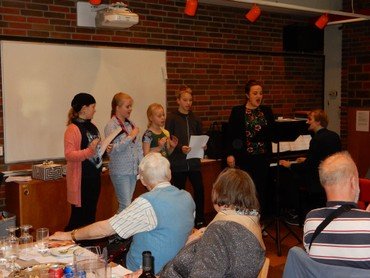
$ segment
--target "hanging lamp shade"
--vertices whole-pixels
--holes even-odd
[[[89,3],[92,5],[100,5],[101,4],[101,0],[89,0]]]
[[[196,13],[198,4],[198,0],[186,0],[185,13],[186,15],[190,16],[194,16]]]
[[[252,8],[246,13],[245,18],[251,22],[253,23],[254,22],[258,19],[261,13],[261,10],[255,3]]]
[[[319,17],[319,18],[315,23],[316,27],[320,29],[326,28],[324,27],[328,24],[329,20],[328,14],[324,14]]]

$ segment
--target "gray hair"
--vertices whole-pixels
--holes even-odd
[[[152,185],[156,185],[162,182],[170,182],[171,178],[170,164],[168,160],[159,153],[150,152],[143,158],[139,165],[139,174],[142,179],[148,184]]]
[[[319,169],[320,182],[324,186],[336,185],[340,185],[344,184],[349,181],[352,177],[357,175],[357,169],[356,165],[350,155],[347,151],[342,151],[344,152],[339,152],[332,155],[327,158],[320,164]]]

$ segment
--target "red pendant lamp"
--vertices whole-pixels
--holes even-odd
[[[324,14],[319,17],[319,18],[315,23],[316,27],[320,29],[326,28],[325,27],[328,23],[329,22],[329,18],[328,14]]]
[[[253,23],[254,22],[258,19],[261,13],[261,10],[257,4],[254,4],[252,8],[246,13],[245,18],[249,20],[249,21]]]
[[[186,15],[190,16],[194,16],[196,13],[198,4],[198,0],[186,0],[185,13]]]
[[[89,0],[89,3],[92,5],[100,5],[101,4],[101,0]]]

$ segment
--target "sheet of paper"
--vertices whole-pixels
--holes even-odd
[[[31,176],[10,176],[4,181],[7,182],[25,182],[33,180]]]
[[[280,152],[293,151],[309,150],[309,146],[311,139],[311,135],[300,135],[295,141],[291,142],[279,142],[280,146]],[[272,143],[272,151],[273,153],[277,153],[277,145],[276,143]]]
[[[209,136],[205,135],[192,135],[190,138],[189,147],[191,147],[191,151],[187,154],[186,159],[196,158],[200,158],[200,159],[204,157],[204,148],[208,142]]]
[[[307,150],[309,149],[309,145],[311,140],[311,135],[300,135],[295,141],[291,142],[290,143],[290,150],[293,151]]]
[[[116,129],[103,140],[100,143],[99,154],[97,154],[101,157],[102,157],[106,149],[111,142],[122,130],[122,128],[120,127]]]
[[[369,111],[356,111],[356,131],[363,131],[368,132],[369,130]]]

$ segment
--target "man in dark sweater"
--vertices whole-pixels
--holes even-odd
[[[337,152],[341,151],[341,143],[339,135],[336,133],[327,129],[328,123],[328,118],[326,113],[322,109],[317,109],[311,111],[308,115],[307,124],[309,124],[309,131],[313,132],[314,134],[310,142],[309,151],[308,149],[307,157],[299,157],[294,162],[283,160],[278,161],[280,165],[291,169],[294,173],[298,175],[303,182],[308,192],[308,200],[307,209],[309,210],[315,208],[324,206],[326,202],[326,196],[320,182],[318,168],[320,163],[328,156]]]

